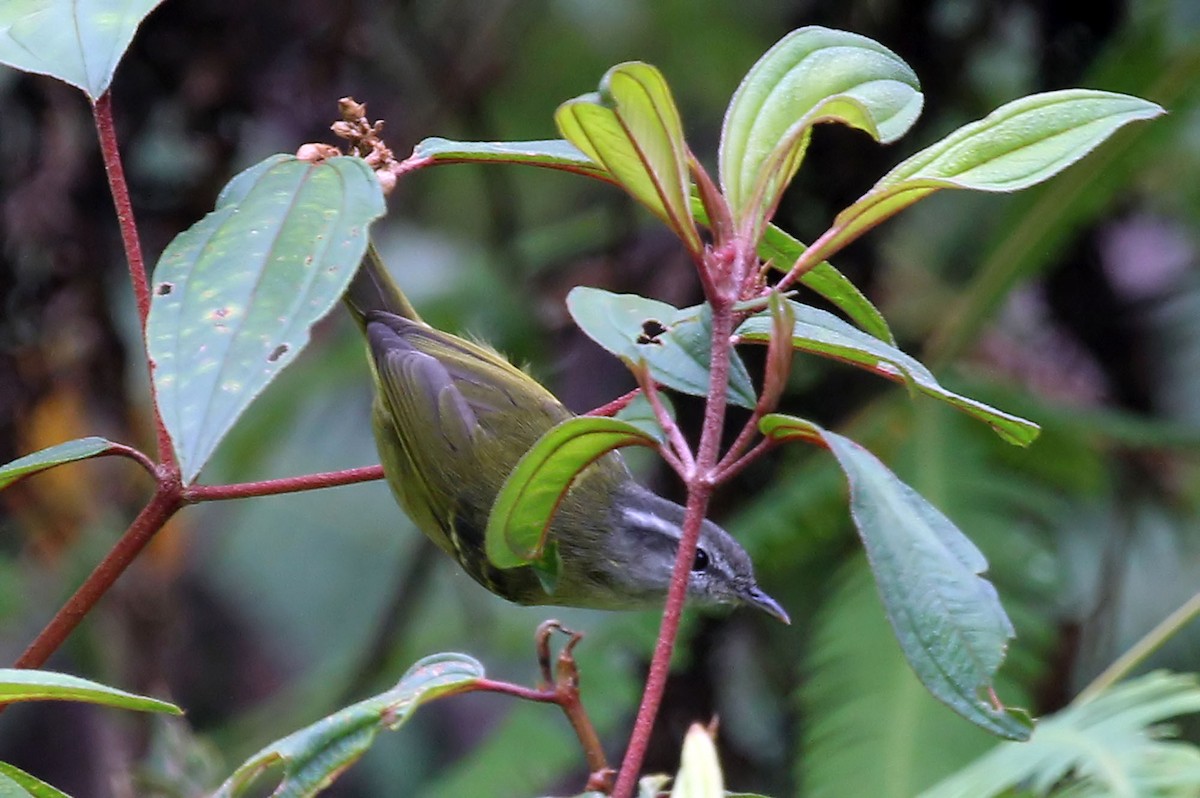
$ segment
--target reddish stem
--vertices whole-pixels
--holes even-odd
[[[183,489],[183,500],[188,503],[246,498],[305,491],[377,480],[384,478],[383,466],[375,465],[322,473],[251,482],[222,485],[194,485]]]
[[[713,481],[725,415],[733,317],[731,299],[719,296],[709,296],[712,307],[712,352],[709,387],[703,427],[694,472],[687,481],[688,498],[679,548],[664,612],[641,703],[613,794],[614,798],[632,798],[664,691],[689,580],[689,575],[707,506],[714,487]]]
[[[640,387],[631,391],[611,401],[584,414],[585,416],[608,417],[612,417],[631,403],[641,391]]]
[[[140,327],[144,339],[150,307],[150,290],[131,202],[120,156],[112,110],[111,93],[107,91],[93,104],[93,115],[98,135],[102,157],[117,216],[139,317]],[[151,395],[153,406],[159,459],[166,468],[176,471],[177,467],[173,448],[158,405],[157,394],[152,386]],[[147,356],[147,363],[153,379],[153,365]]]
[[[123,535],[70,599],[66,603],[13,665],[17,668],[39,668],[79,624],[166,522],[182,505],[181,492],[177,481],[163,481],[149,503],[143,509]]]

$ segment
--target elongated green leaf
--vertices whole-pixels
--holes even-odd
[[[725,798],[723,776],[712,737],[706,729],[698,724],[693,724],[685,737],[679,771],[670,794],[671,798]]]
[[[86,702],[139,711],[163,712],[178,715],[183,711],[169,702],[130,693],[82,678],[56,672],[22,669],[0,669],[0,703],[41,700],[66,700]]]
[[[923,101],[916,74],[895,53],[871,39],[855,34],[811,25],[789,33],[760,58],[744,78],[728,106],[722,131],[719,159],[720,181],[739,228],[757,231],[776,206],[780,196],[800,165],[813,125],[823,122],[838,122],[864,131],[884,144],[902,136],[919,116]]]
[[[110,452],[114,445],[111,441],[98,437],[89,437],[61,443],[19,458],[0,467],[0,490],[24,477],[59,465],[103,455]]]
[[[1041,429],[1034,423],[953,392],[941,386],[931,372],[916,359],[850,325],[828,312],[792,302],[796,320],[793,335],[793,345],[795,349],[835,359],[867,369],[878,375],[897,381],[905,381],[920,392],[944,402],[988,424],[1007,442],[1024,446],[1032,442]],[[745,341],[767,341],[771,330],[771,317],[767,314],[759,314],[746,320],[736,332]]]
[[[542,556],[546,532],[559,502],[577,475],[592,462],[614,449],[631,445],[656,446],[655,438],[635,425],[613,418],[585,416],[567,419],[546,432],[521,459],[506,480],[491,510],[485,535],[486,554],[491,563],[500,568],[511,568],[526,565]]]
[[[155,271],[151,309],[146,336],[158,402],[187,483],[192,482],[237,418],[283,367],[290,363],[307,344],[310,327],[330,310],[347,286],[366,249],[368,225],[384,213],[383,195],[371,170],[360,158],[335,158],[316,164],[276,155],[236,176],[224,189],[214,211],[180,235],[166,248]]]
[[[800,282],[831,303],[859,325],[864,330],[886,343],[895,346],[895,340],[885,318],[855,285],[825,260],[800,277]],[[774,225],[768,225],[758,245],[758,253],[761,258],[771,261],[774,268],[786,273],[799,257],[806,251],[807,247],[789,234]]]
[[[458,141],[432,136],[419,142],[413,152],[413,159],[425,159],[437,163],[507,163],[551,168],[577,173],[615,183],[615,178],[601,166],[593,161],[571,142],[559,139],[504,142],[482,142]]]
[[[1123,126],[1134,121],[1154,118],[1165,112],[1159,105],[1136,97],[1097,90],[1071,89],[1027,96],[1004,105],[981,120],[968,124],[898,165],[861,198],[839,214],[835,221],[836,235],[830,237],[821,254],[839,249],[878,223],[937,190],[948,188],[996,192],[1011,192],[1040,183],[1079,160]]]
[[[815,441],[817,435],[836,458],[850,484],[852,517],[864,544],[885,610],[907,660],[928,690],[962,716],[992,733],[1011,739],[1028,739],[1030,726],[1020,713],[994,706],[979,695],[992,684],[1014,631],[992,585],[979,575],[988,567],[984,557],[950,520],[899,479],[868,451],[854,442],[803,419],[768,414],[759,426],[766,435],[783,439],[799,437]]]
[[[94,101],[107,90],[119,62],[143,20],[162,0],[5,0],[0,6],[0,62],[23,71],[49,75],[81,89]]]
[[[0,798],[24,798],[28,796],[32,798],[71,798],[67,794],[8,763],[0,762]]]
[[[1195,795],[1200,783],[1200,749],[1191,743],[1166,739],[1176,735],[1173,729],[1158,724],[1172,717],[1200,712],[1200,689],[1195,674],[1171,674],[1155,672],[1111,688],[1083,706],[1075,704],[1041,720],[1027,743],[1002,743],[973,763],[921,794],[921,798],[956,798],[967,794],[975,798],[1008,795],[1019,785],[1029,785],[1030,795],[1147,796]]]
[[[599,93],[586,95],[562,104],[555,113],[555,120],[563,137],[580,149],[590,160],[602,166],[622,187],[670,226],[693,253],[703,248],[690,213],[690,176],[681,119],[665,80],[656,67],[640,62],[628,62],[611,68],[601,81]]]
[[[706,396],[708,391],[711,343],[709,323],[703,306],[679,309],[671,305],[635,295],[620,295],[589,287],[576,287],[567,296],[567,308],[577,325],[598,344],[628,364],[646,363],[655,380],[668,387],[691,395]],[[752,383],[743,363],[735,354],[731,362],[728,401],[752,409],[756,401]]]
[[[315,795],[331,783],[370,747],[380,729],[394,730],[406,722],[416,708],[429,701],[469,690],[474,683],[485,676],[483,666],[470,656],[454,653],[442,653],[426,657],[414,664],[391,690],[354,704],[267,746],[244,762],[214,794],[214,798],[230,798],[241,795],[255,778],[269,767],[281,766],[281,780],[272,795],[293,798]]]

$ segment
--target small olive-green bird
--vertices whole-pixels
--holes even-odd
[[[668,589],[680,539],[684,508],[636,484],[619,453],[609,453],[582,471],[561,501],[548,531],[561,559],[557,582],[550,594],[530,566],[499,570],[485,557],[484,534],[492,505],[508,474],[542,434],[572,414],[542,385],[493,350],[433,328],[421,320],[371,247],[346,295],[347,305],[365,335],[376,390],[371,417],[384,472],[397,501],[418,527],[480,584],[500,597],[522,604],[548,604],[607,609],[634,609],[662,605]],[[690,575],[689,600],[702,605],[750,605],[787,622],[783,608],[757,586],[749,556],[727,532],[706,519]]]

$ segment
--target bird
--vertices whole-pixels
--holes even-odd
[[[394,281],[372,244],[347,289],[345,303],[364,337],[373,382],[372,425],[385,477],[399,505],[419,529],[480,585],[505,599],[522,605],[557,605],[612,610],[643,609],[662,605],[666,598],[679,545],[685,509],[638,484],[618,451],[609,452],[582,471],[562,498],[550,523],[548,539],[557,549],[559,565],[556,583],[549,589],[531,566],[499,569],[485,555],[484,535],[490,511],[502,484],[520,459],[546,431],[574,415],[543,385],[492,348],[429,326]],[[705,518],[689,576],[688,604],[749,606],[788,623],[785,609],[758,586],[749,554],[728,532]]]

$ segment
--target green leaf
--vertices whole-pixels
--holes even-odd
[[[315,795],[331,783],[369,748],[381,727],[393,731],[404,723],[418,706],[434,699],[463,692],[484,676],[483,666],[471,657],[455,653],[444,653],[425,657],[412,666],[392,689],[345,708],[264,748],[244,762],[214,794],[214,798],[229,798],[243,794],[247,786],[266,768],[278,765],[282,768],[281,780],[272,795],[294,797]]]
[[[547,529],[559,502],[577,475],[591,463],[613,449],[631,445],[657,446],[654,437],[629,423],[612,418],[584,416],[567,419],[550,429],[522,457],[504,483],[491,510],[485,535],[485,547],[489,561],[498,568],[510,568],[522,566],[542,557]]]
[[[49,75],[83,90],[93,102],[107,90],[118,64],[143,20],[162,0],[5,0],[0,6],[0,62],[26,72]]]
[[[724,798],[725,794],[722,773],[712,737],[704,727],[698,724],[693,724],[685,737],[679,771],[670,794],[671,798]]]
[[[177,715],[182,714],[182,710],[169,702],[130,693],[85,679],[57,672],[23,669],[0,669],[0,703],[42,700],[67,700],[91,703],[138,711],[162,712]]]
[[[1200,712],[1200,685],[1195,674],[1169,674],[1159,671],[1113,687],[1089,703],[1074,704],[1040,721],[1027,743],[1002,743],[962,770],[922,793],[920,798],[952,798],[968,795],[978,798],[1005,795],[1020,785],[1027,785],[1035,796],[1057,794],[1108,796],[1195,795],[1200,781],[1200,749],[1190,743],[1166,739],[1176,735],[1173,729],[1158,724],[1170,718]]]
[[[774,210],[784,189],[798,170],[814,124],[825,122],[838,122],[863,131],[884,144],[903,136],[919,116],[923,102],[917,76],[899,56],[873,40],[856,34],[811,25],[791,32],[765,53],[749,71],[732,98],[723,123],[719,156],[720,183],[740,229],[757,231]]]
[[[820,437],[842,467],[850,486],[852,516],[865,548],[888,617],[905,656],[920,680],[932,694],[968,720],[993,733],[1011,739],[1025,739],[1029,736],[1028,722],[1015,710],[995,708],[979,694],[992,684],[1014,631],[992,585],[980,576],[988,566],[983,556],[949,519],[899,479],[863,446],[802,419],[768,414],[759,426],[766,435],[779,439]]]
[[[895,346],[895,340],[885,318],[880,312],[853,283],[827,262],[823,261],[799,277],[800,282],[834,305],[867,332],[886,343]],[[758,254],[764,260],[769,260],[776,269],[786,273],[795,262],[806,250],[806,246],[783,230],[772,224],[767,226],[758,246]]]
[[[8,763],[0,762],[0,798],[24,798],[28,796],[32,798],[71,798],[67,794]]]
[[[331,309],[345,289],[366,250],[368,225],[385,212],[382,194],[372,171],[361,159],[340,157],[316,164],[281,155],[270,158],[234,177],[222,192],[215,210],[176,238],[164,252],[155,271],[151,309],[146,335],[158,404],[178,456],[185,484],[193,481],[229,429],[254,398],[307,345],[310,327]]]
[[[430,137],[419,142],[413,152],[413,158],[438,163],[508,163],[558,169],[614,182],[614,177],[571,143],[560,139],[505,142],[480,142],[458,141],[437,137]]]
[[[708,391],[711,338],[706,305],[680,309],[671,305],[635,295],[622,295],[588,287],[575,287],[567,296],[567,308],[577,325],[600,346],[632,366],[645,362],[655,380],[668,387],[690,395],[706,396]],[[731,361],[728,401],[741,407],[753,408],[756,401],[753,385],[743,363],[735,354]]]
[[[632,425],[653,438],[660,444],[667,444],[667,439],[650,402],[643,393],[639,393],[624,407],[613,416]],[[670,417],[675,418],[674,408],[668,396],[660,394],[659,398]]]
[[[114,444],[106,439],[98,437],[89,437],[61,443],[19,458],[0,467],[0,490],[24,477],[59,465],[103,455],[112,451]]]
[[[918,391],[948,404],[988,424],[1005,440],[1013,444],[1026,446],[1036,438],[1040,430],[1036,424],[948,390],[941,385],[927,368],[916,359],[843,321],[828,312],[793,302],[796,320],[793,335],[793,345],[795,349],[843,361],[895,381],[905,381]],[[760,313],[746,320],[735,333],[744,341],[768,341],[771,330],[770,314]]]
[[[562,135],[595,163],[601,165],[621,186],[674,230],[691,252],[699,253],[703,248],[690,212],[690,179],[687,148],[678,111],[665,80],[656,67],[640,62],[627,62],[611,68],[601,81],[599,93],[589,94],[563,103],[555,112],[555,120]]]
[[[937,190],[948,188],[1008,193],[1040,183],[1079,160],[1123,126],[1134,121],[1154,118],[1165,112],[1159,105],[1136,97],[1097,90],[1073,89],[1031,95],[1008,103],[981,120],[968,124],[903,162],[879,180],[871,190],[835,218],[836,232],[821,249],[821,256],[841,248],[873,226]]]

